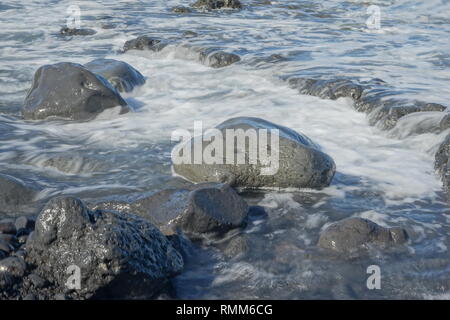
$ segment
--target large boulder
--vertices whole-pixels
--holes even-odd
[[[106,79],[112,86],[120,92],[130,92],[137,86],[143,85],[145,83],[145,79],[143,75],[137,70],[127,63],[125,62],[112,59],[96,59],[84,65],[87,69],[98,75],[100,75]]]
[[[231,9],[238,9],[242,8],[242,3],[238,0],[197,0],[196,2],[192,4],[192,7],[197,8],[209,10],[226,8]]]
[[[120,107],[120,114],[129,111],[127,104],[116,90],[110,85],[106,79],[99,75],[93,73],[81,65],[73,63],[63,62],[51,65],[45,65],[41,67],[36,71],[31,88],[26,96],[22,110],[22,114],[25,119],[30,119],[34,120],[52,117],[62,118],[74,120],[87,120],[93,118],[100,113],[109,108]]]
[[[245,201],[229,186],[225,184],[205,183],[182,189],[166,189],[128,203],[116,201],[100,203],[93,206],[93,209],[105,209],[131,212],[140,216],[148,220],[154,224],[167,235],[175,234],[178,228],[190,237],[196,238],[203,234],[221,234],[231,229],[240,227],[245,225],[248,211],[248,207]]]
[[[36,272],[63,292],[68,291],[66,285],[72,272],[78,267],[80,271],[81,288],[75,289],[77,298],[150,298],[159,292],[167,283],[169,278],[182,270],[183,262],[181,255],[173,247],[164,235],[148,221],[131,214],[98,210],[89,211],[80,200],[70,197],[57,197],[50,200],[37,217],[35,230],[30,236],[26,244],[28,262],[36,266]]]
[[[21,181],[11,176],[4,174],[0,174],[0,212],[9,212],[17,210],[20,206],[26,205],[33,201],[33,199],[36,195],[37,189],[33,187],[27,185]]]
[[[250,189],[270,187],[275,188],[281,187],[308,188],[320,189],[329,185],[335,173],[335,164],[332,158],[323,152],[308,138],[286,127],[281,126],[262,119],[250,117],[240,117],[230,119],[217,126],[215,130],[202,136],[196,137],[185,143],[181,143],[174,148],[172,154],[174,172],[193,182],[220,182],[229,184],[234,187]],[[227,134],[231,135],[227,142]],[[194,155],[200,151],[201,155]],[[267,141],[262,140],[265,136]],[[237,137],[237,141],[233,138]]]
[[[331,225],[322,232],[318,242],[318,246],[323,249],[330,250],[339,254],[352,254],[357,253],[372,246],[379,248],[385,248],[404,243],[407,241],[408,237],[405,230],[397,227],[390,228],[386,228],[366,219],[354,217],[339,221]]]

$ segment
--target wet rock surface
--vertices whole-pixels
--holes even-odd
[[[5,212],[5,213],[12,212],[19,210],[23,206],[28,204],[32,201],[38,190],[37,188],[26,185],[25,183],[9,175],[4,174],[0,174],[0,213]]]
[[[64,36],[85,36],[92,35],[96,34],[96,31],[92,29],[82,29],[74,28],[64,27],[60,29],[60,34]]]
[[[49,201],[37,218],[35,229],[26,244],[27,252],[27,259],[31,264],[36,266],[36,273],[40,276],[46,278],[64,293],[69,276],[67,269],[71,266],[76,266],[80,268],[81,281],[81,288],[76,291],[76,298],[150,298],[167,285],[168,279],[182,270],[183,266],[183,260],[181,256],[159,230],[150,223],[134,215],[114,212],[88,210],[79,199],[68,197],[58,197]]]
[[[155,52],[160,51],[168,44],[160,39],[154,38],[147,36],[143,35],[145,36],[140,36],[134,39],[133,39],[126,41],[123,47],[123,52],[126,52],[130,50],[150,50]]]
[[[448,194],[450,191],[450,165],[449,161],[450,147],[450,135],[447,135],[443,142],[440,145],[435,155],[435,168],[441,179],[445,190]]]
[[[120,92],[130,92],[137,86],[143,85],[145,83],[145,79],[143,75],[137,70],[127,63],[125,62],[112,59],[96,59],[84,65],[87,69],[96,74],[100,75],[106,79],[114,88]]]
[[[197,0],[196,2],[192,4],[192,7],[197,8],[209,10],[226,8],[229,9],[238,9],[242,8],[242,3],[238,0]]]
[[[239,56],[235,54],[222,51],[215,51],[205,50],[200,53],[200,62],[209,66],[213,68],[220,68],[228,66],[241,60]]]
[[[51,65],[45,65],[41,67],[36,71],[31,88],[26,96],[22,110],[22,114],[25,119],[33,120],[44,119],[51,117],[61,118],[73,120],[88,120],[93,118],[104,110],[117,107],[120,113],[124,113],[129,110],[127,105],[118,92],[102,77],[93,73],[81,65],[73,63],[63,62]]]
[[[385,228],[369,220],[361,218],[349,218],[337,222],[331,225],[323,231],[320,235],[318,243],[318,247],[338,253],[347,256],[353,254],[357,254],[362,250],[367,249],[371,246],[382,248],[386,248],[407,242],[408,236],[405,230],[397,227],[391,228]]]
[[[94,209],[106,209],[132,212],[150,221],[157,226],[166,234],[174,234],[178,228],[184,233],[191,237],[196,238],[204,234],[221,234],[231,229],[241,227],[245,225],[248,209],[246,202],[229,186],[225,184],[204,183],[183,189],[168,189],[157,192],[150,196],[142,198],[130,203],[114,201],[110,202],[100,203],[93,206]]]
[[[227,120],[216,127],[222,134],[222,139],[226,140],[226,130],[231,129],[233,133],[241,132],[241,138],[245,137],[244,133],[249,130],[258,134],[261,129],[267,134],[267,145],[258,147],[268,150],[278,149],[278,159],[274,158],[270,168],[267,164],[263,166],[260,158],[258,163],[250,163],[249,151],[251,146],[246,142],[240,146],[234,141],[233,154],[228,155],[229,159],[234,159],[231,164],[227,161],[227,150],[223,150],[223,155],[217,162],[209,164],[204,161],[200,164],[195,164],[193,148],[198,143],[202,143],[203,149],[210,148],[208,141],[198,142],[192,140],[188,143],[178,145],[174,150],[176,157],[180,157],[173,166],[175,172],[191,181],[198,182],[218,182],[227,183],[234,187],[253,189],[268,187],[275,188],[279,187],[286,188],[290,187],[303,188],[322,188],[329,185],[335,173],[335,164],[332,158],[323,152],[308,138],[288,128],[280,126],[262,119],[247,117],[240,117]],[[182,159],[183,153],[187,153],[191,147],[191,159]],[[276,129],[279,133],[272,138],[270,129]],[[246,160],[241,163],[237,163],[237,154]],[[274,140],[279,140],[279,146],[271,145]],[[226,146],[227,142],[222,140],[222,146]],[[277,154],[274,150],[273,155]]]

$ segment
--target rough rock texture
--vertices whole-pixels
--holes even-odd
[[[20,206],[25,205],[31,202],[36,194],[37,190],[26,185],[22,182],[15,178],[11,176],[3,174],[0,174],[0,212],[8,212],[17,210]]]
[[[239,56],[235,54],[221,51],[217,51],[209,50],[208,49],[203,51],[200,54],[200,62],[214,68],[220,68],[231,65],[232,64],[241,60]]]
[[[66,36],[85,36],[92,35],[96,34],[96,31],[91,29],[81,29],[64,27],[60,30],[60,34]]]
[[[91,72],[81,65],[67,62],[63,62],[51,65],[45,65],[41,67],[36,71],[31,88],[26,96],[22,110],[22,114],[25,119],[44,119],[50,117],[56,117],[75,120],[87,120],[93,118],[106,109],[120,106],[122,113],[129,111],[126,103],[115,89],[102,77]]]
[[[172,7],[171,10],[174,13],[181,14],[185,14],[190,13],[193,11],[190,8],[182,6],[174,6],[176,7]]]
[[[220,234],[234,228],[245,226],[248,209],[246,202],[229,186],[225,184],[206,183],[193,186],[191,188],[179,189],[168,189],[160,191],[150,196],[128,203],[115,201],[97,204],[92,208],[97,209],[97,208],[121,211],[128,211],[143,217],[150,221],[166,234],[174,234],[178,228],[191,237],[196,237],[202,234],[208,233]]]
[[[87,209],[81,201],[75,198],[67,197],[57,197],[49,201],[37,218],[35,230],[30,236],[26,245],[28,261],[37,267],[36,271],[38,275],[51,281],[63,292],[67,291],[66,284],[70,275],[66,269],[72,265],[79,266],[81,273],[81,289],[76,290],[77,297],[88,298],[148,298],[153,296],[167,284],[168,278],[181,271],[183,264],[182,256],[177,252],[166,238],[151,223],[134,215],[115,212],[99,211],[93,212]]]
[[[448,194],[450,191],[450,165],[449,161],[450,147],[450,135],[448,135],[440,145],[438,150],[435,155],[435,168],[440,176],[445,190]]]
[[[367,249],[372,246],[383,248],[405,243],[408,237],[405,230],[397,227],[391,228],[385,228],[369,220],[361,218],[349,218],[337,222],[331,225],[320,234],[318,245],[321,248],[330,250],[342,254],[349,254],[357,252],[363,249]]]
[[[302,94],[317,96],[324,99],[328,99],[335,100],[342,97],[348,97],[357,100],[361,97],[363,91],[363,87],[354,83],[350,80],[344,79],[320,80],[308,78],[290,78],[288,82],[291,88],[296,89]]]
[[[240,1],[238,0],[197,0],[196,2],[192,4],[192,7],[210,10],[217,9],[227,8],[232,9],[240,9],[242,6]]]
[[[120,92],[130,92],[137,86],[143,85],[145,83],[145,79],[143,75],[137,70],[127,63],[125,62],[112,59],[96,59],[84,65],[86,68],[96,74],[100,75],[106,79],[112,86]]]
[[[153,38],[152,38],[148,36],[140,36],[136,38],[131,40],[126,41],[123,48],[123,52],[125,52],[129,50],[149,50],[157,52],[161,50],[168,44],[159,39]]]
[[[199,136],[185,144],[180,144],[174,148],[172,159],[177,159],[173,164],[174,172],[193,182],[220,182],[227,183],[232,186],[250,189],[269,187],[273,188],[282,187],[313,188],[322,188],[329,185],[335,173],[335,164],[331,157],[322,152],[310,139],[288,128],[280,126],[262,119],[249,117],[240,117],[227,120],[216,127],[221,131],[223,140],[223,157],[218,154],[218,163],[207,163],[203,160],[200,164],[194,164],[194,145],[202,143]],[[239,144],[235,141],[230,143],[234,147],[233,154],[228,155],[230,159],[234,159],[231,164],[227,159],[226,134],[227,129],[232,129],[231,133],[237,133],[244,142],[244,136],[248,129],[257,135],[261,134],[260,129],[267,129],[267,145],[252,146],[247,142]],[[259,157],[257,163],[250,163],[249,150],[266,149],[269,154],[275,155],[276,145],[271,146],[272,141],[271,129],[279,129],[279,156],[272,159],[271,163],[264,163],[265,157]],[[203,154],[212,154],[209,141],[203,141]],[[183,148],[187,150],[191,149],[191,159],[182,159],[184,153]],[[245,163],[236,163],[238,155],[245,156]],[[239,135],[238,129],[242,129]],[[272,139],[276,141],[276,135]],[[267,171],[263,173],[262,168]],[[181,159],[177,160],[179,155]]]

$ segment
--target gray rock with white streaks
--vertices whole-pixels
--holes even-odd
[[[143,217],[159,227],[162,232],[168,235],[175,233],[176,229],[180,229],[186,234],[192,237],[196,237],[204,233],[220,234],[234,228],[244,226],[246,222],[248,207],[245,201],[229,186],[225,184],[205,183],[182,189],[167,189],[129,203],[120,202],[116,201],[97,204],[93,208],[106,209],[131,212]]]
[[[116,107],[120,113],[128,112],[129,108],[118,92],[101,76],[93,73],[81,65],[73,63],[62,62],[51,65],[45,65],[41,67],[36,71],[31,88],[26,96],[22,110],[22,114],[25,119],[30,119],[35,120],[53,117],[75,120],[88,120],[93,118],[104,110]]]
[[[361,218],[349,218],[337,222],[331,225],[320,234],[318,245],[321,248],[333,251],[342,254],[349,254],[356,253],[363,249],[367,249],[371,246],[382,248],[392,247],[392,246],[405,243],[409,239],[405,230],[397,227],[391,228],[385,228],[369,220]]]
[[[286,127],[281,126],[262,119],[249,117],[240,117],[227,120],[216,127],[221,135],[217,137],[223,146],[218,148],[215,162],[210,160],[199,163],[194,163],[194,146],[199,145],[204,155],[213,155],[211,143],[205,139],[201,142],[201,137],[197,137],[186,143],[177,145],[174,149],[172,155],[174,172],[193,182],[221,182],[229,184],[234,187],[238,187],[247,189],[288,187],[303,188],[313,188],[320,189],[330,184],[335,172],[335,164],[332,158],[323,152],[308,138]],[[227,148],[227,132],[238,135],[238,142],[230,141],[229,145],[235,148]],[[266,150],[271,157],[257,156],[256,149]],[[258,145],[255,136],[267,136],[266,142]],[[279,143],[277,158],[275,153],[277,139]],[[251,143],[244,137],[252,136]],[[278,130],[278,136],[275,131],[272,135],[274,129]],[[215,141],[215,137],[204,137],[211,138]],[[239,156],[241,161],[237,162]],[[235,160],[230,161],[226,158]]]
[[[106,79],[112,86],[120,92],[130,92],[137,86],[143,85],[145,83],[145,79],[143,75],[137,70],[127,63],[125,62],[112,59],[96,59],[84,65],[86,68],[96,74],[100,75]]]
[[[55,287],[65,291],[68,278],[67,269],[71,266],[76,266],[80,268],[81,280],[81,289],[77,290],[77,295],[86,298],[150,298],[166,286],[169,278],[182,270],[183,261],[181,256],[159,230],[146,220],[131,214],[98,210],[94,211],[89,211],[80,200],[70,197],[57,197],[50,200],[40,213],[37,219],[35,230],[30,236],[26,244],[27,258],[30,263],[37,266],[36,273],[51,282]]]

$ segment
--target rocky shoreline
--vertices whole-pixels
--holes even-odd
[[[34,202],[38,189],[31,184],[0,173],[0,203],[2,212],[20,214],[18,218],[0,219],[0,299],[44,300],[49,299],[172,299],[178,297],[169,284],[172,278],[183,272],[187,247],[202,243],[219,248],[224,257],[232,258],[252,248],[243,237],[237,237],[224,246],[219,244],[224,234],[233,230],[244,230],[250,212],[260,209],[248,205],[238,192],[266,188],[300,188],[321,189],[330,185],[339,165],[307,136],[261,118],[240,117],[230,119],[216,126],[217,130],[242,129],[268,130],[275,128],[280,131],[280,166],[276,175],[260,176],[258,165],[173,164],[174,172],[192,183],[186,188],[164,189],[131,201],[98,201],[91,204],[70,196],[59,196],[48,199],[42,209],[30,215],[25,208]],[[22,108],[22,119],[48,121],[55,119],[75,121],[94,121],[101,112],[110,111],[117,116],[134,111],[120,94],[131,92],[148,81],[137,69],[125,62],[111,59],[97,59],[84,65],[66,62],[42,66],[36,72]],[[447,108],[441,104],[396,99],[395,94],[383,81],[374,79],[371,83],[360,83],[347,79],[318,79],[298,77],[285,78],[289,86],[300,93],[333,100],[346,97],[352,100],[355,110],[368,114],[369,122],[385,130],[392,130],[402,118],[420,112],[436,113],[439,117],[427,127],[417,128],[424,132],[442,132],[449,128]],[[348,218],[327,227],[318,237],[317,249],[342,259],[359,256],[372,247],[382,249],[393,248],[407,244],[409,236],[407,230],[399,228],[385,228],[368,219]],[[188,47],[198,54],[198,62],[213,68],[223,68],[242,61],[239,55],[214,48]],[[146,50],[157,52],[180,44],[144,35],[125,42],[122,52],[133,50]],[[241,9],[243,5],[238,0],[198,0],[191,8],[179,7],[171,9],[178,14],[188,14],[193,10]],[[435,167],[441,177],[446,193],[450,190],[449,135],[440,146],[435,157]],[[67,36],[91,35],[90,31],[63,28],[61,34]],[[71,288],[67,283],[76,273],[79,269],[81,288]]]

